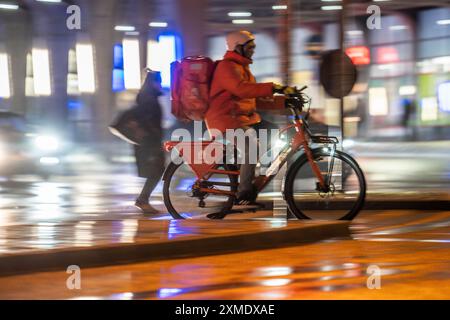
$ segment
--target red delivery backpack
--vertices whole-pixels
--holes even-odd
[[[210,85],[212,80],[213,74],[218,62],[215,62],[209,58],[204,56],[189,56],[181,60],[171,63],[171,93],[172,113],[178,120],[186,122],[193,121],[202,121],[209,106],[209,99]]]

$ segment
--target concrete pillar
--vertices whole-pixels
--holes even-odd
[[[26,114],[25,84],[26,68],[26,53],[30,50],[29,45],[31,41],[29,12],[24,10],[19,11],[0,13],[1,17],[0,30],[0,44],[4,47],[0,50],[3,50],[9,55],[10,61],[10,76],[11,80],[10,84],[11,88],[11,97],[0,102],[0,107],[20,114]]]
[[[110,139],[110,134],[107,128],[115,115],[114,99],[112,91],[113,48],[114,44],[114,31],[117,0],[110,0],[106,1],[83,1],[82,6],[83,18],[87,19],[86,30],[81,31],[87,32],[94,47],[94,59],[96,75],[97,89],[91,100],[91,108],[93,131],[93,138],[99,141],[105,141]]]
[[[291,71],[291,31],[293,27],[292,21],[292,17],[293,11],[291,0],[283,0],[282,4],[287,6],[287,10],[283,10],[281,14],[281,28],[279,34],[281,53],[281,73],[284,85],[290,85],[291,79],[290,73]]]
[[[49,50],[51,86],[51,95],[37,97],[33,99],[34,103],[30,107],[34,109],[29,111],[39,117],[42,122],[55,130],[64,130],[67,119],[67,84],[68,62],[68,52],[73,42],[73,38],[66,26],[66,5],[54,5],[43,3],[34,3],[31,8],[33,39],[32,47],[41,47]]]
[[[176,31],[180,34],[183,41],[183,56],[198,55],[206,55],[206,29],[207,25],[206,16],[206,10],[208,4],[206,0],[186,0],[180,1],[174,0],[173,2],[175,23]]]

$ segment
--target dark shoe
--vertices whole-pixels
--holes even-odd
[[[149,202],[144,202],[136,201],[135,204],[135,206],[142,210],[145,214],[157,214],[161,212],[155,208],[148,203]]]
[[[258,194],[257,190],[254,186],[252,190],[243,192],[239,194],[235,200],[235,205],[247,205],[256,204],[255,200],[256,201]]]

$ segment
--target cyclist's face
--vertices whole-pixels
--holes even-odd
[[[244,50],[244,54],[247,58],[251,59],[255,52],[256,46],[255,42],[253,41],[251,41],[245,45]]]

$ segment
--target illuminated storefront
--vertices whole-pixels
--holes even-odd
[[[433,9],[424,11],[419,13],[418,38],[417,84],[418,84],[417,96],[419,108],[418,111],[418,121],[419,125],[425,128],[435,128],[435,131],[444,129],[450,127],[450,111],[449,107],[450,101],[450,14],[450,8],[444,8],[440,9]]]

